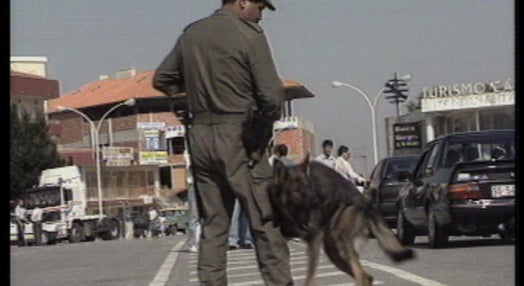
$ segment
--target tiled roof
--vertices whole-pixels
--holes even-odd
[[[120,102],[124,101],[131,98],[147,98],[164,97],[165,95],[152,87],[152,79],[154,75],[154,69],[149,71],[137,72],[136,75],[126,78],[116,79],[118,78],[110,78],[92,82],[71,93],[63,95],[59,98],[48,101],[48,113],[56,112],[56,106],[64,106],[77,109]],[[287,79],[282,79],[285,89],[298,90],[306,89],[301,83]],[[306,90],[309,94],[302,97],[311,97],[312,94]]]

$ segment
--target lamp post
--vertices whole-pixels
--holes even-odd
[[[377,95],[372,102],[367,94],[357,87],[353,85],[346,83],[337,81],[333,81],[331,85],[335,88],[346,87],[351,88],[364,98],[369,108],[370,108],[372,125],[373,147],[373,153],[374,165],[376,165],[378,161],[378,145],[377,140],[376,119],[375,112],[378,101],[386,87],[384,87],[379,91]],[[400,79],[409,80],[411,76],[407,74],[403,76]]]
[[[99,136],[100,129],[103,121],[110,113],[119,107],[124,106],[133,106],[137,103],[135,99],[131,98],[114,106],[110,109],[101,117],[96,126],[94,122],[84,113],[74,108],[62,106],[57,106],[57,110],[61,112],[66,110],[71,111],[78,114],[84,118],[89,122],[92,136],[94,133],[94,148],[96,164],[96,169],[97,185],[99,205],[99,220],[102,220],[103,214],[102,196],[101,175],[100,155]]]

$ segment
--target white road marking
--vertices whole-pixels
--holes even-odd
[[[177,260],[179,251],[182,247],[184,245],[185,241],[180,241],[179,243],[175,245],[160,268],[152,282],[148,285],[151,286],[165,286],[168,281],[172,270]]]
[[[447,286],[447,285],[434,280],[431,280],[414,274],[400,269],[389,266],[371,262],[367,261],[362,261],[363,266],[365,266],[386,272],[387,272],[404,280],[412,282],[420,285],[427,286]]]
[[[233,286],[239,286],[262,285],[264,284],[258,273],[238,272],[238,270],[254,269],[258,269],[258,266],[256,262],[250,265],[245,265],[245,260],[242,266],[237,266],[237,259],[244,259],[254,254],[251,252],[239,252],[228,252],[228,266],[227,270],[229,278],[236,278],[254,276],[254,280],[244,282],[228,283]],[[418,285],[429,286],[447,286],[447,285],[434,280],[419,276],[410,272],[393,267],[368,261],[362,260],[361,262],[363,266],[386,272],[401,279]],[[300,252],[292,252],[290,257],[293,275],[293,280],[298,281],[305,279],[305,273],[301,275],[296,275],[300,272],[306,270],[306,267],[292,267],[295,266],[307,265],[307,254],[306,256]],[[351,279],[347,274],[337,269],[330,263],[327,265],[319,265],[318,269],[331,269],[336,270],[322,273],[317,273],[316,278],[331,277],[342,275],[346,276]],[[330,286],[355,285],[356,284],[351,282],[349,283],[324,285],[326,286]],[[384,284],[384,281],[375,280],[373,285],[380,285]],[[293,244],[305,247],[305,245],[301,243],[293,242]],[[198,279],[192,278],[189,282],[198,282]],[[319,264],[326,261],[321,258]],[[191,275],[197,275],[194,270]],[[234,271],[237,273],[232,273]]]

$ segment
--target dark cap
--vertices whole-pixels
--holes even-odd
[[[270,10],[274,11],[276,10],[275,6],[272,1],[273,0],[265,0],[265,2],[267,6]]]

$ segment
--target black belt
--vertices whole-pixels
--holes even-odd
[[[191,121],[193,125],[210,125],[231,124],[241,124],[248,119],[248,113],[223,113],[223,114],[207,112],[199,112],[201,113],[196,113],[192,115]]]

